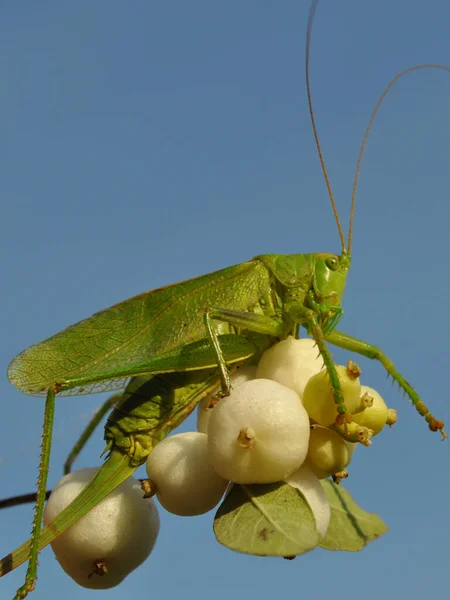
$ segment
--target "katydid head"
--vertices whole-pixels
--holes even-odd
[[[321,306],[334,307],[340,307],[341,305],[347,279],[347,275],[351,262],[350,257],[344,252],[340,255],[321,253],[316,255],[316,263],[315,263],[312,283],[315,299]]]

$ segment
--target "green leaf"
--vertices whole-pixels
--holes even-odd
[[[384,534],[388,529],[387,525],[374,513],[368,513],[358,506],[346,490],[328,480],[320,480],[329,501],[331,509],[330,523],[326,534],[320,545],[323,549],[332,550],[359,551],[369,543]]]
[[[312,511],[302,495],[294,488],[281,482],[272,484],[258,485],[234,485],[217,511],[214,522],[214,530],[217,540],[222,544],[235,551],[261,556],[269,556],[292,557],[306,552],[316,547],[320,539]]]

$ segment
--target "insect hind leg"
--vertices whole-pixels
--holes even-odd
[[[48,476],[52,438],[55,407],[55,394],[58,390],[53,387],[48,389],[46,398],[43,429],[39,470],[37,498],[33,520],[31,544],[28,566],[26,573],[24,585],[17,590],[14,600],[23,600],[30,592],[34,590],[37,577],[37,571],[40,531],[46,497],[46,489]]]

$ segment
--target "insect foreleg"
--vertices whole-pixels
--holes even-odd
[[[308,304],[316,313],[321,315],[322,320],[326,323],[325,327],[322,330],[325,335],[332,332],[338,324],[343,314],[343,309],[339,306],[326,306],[321,304],[315,301],[314,294],[311,290],[308,294]]]
[[[339,378],[331,355],[326,344],[324,334],[320,325],[316,314],[313,310],[302,308],[298,316],[302,318],[302,322],[314,339],[321,355],[328,373],[331,388],[332,388],[334,399],[337,406],[338,416],[336,420],[337,425],[345,425],[351,421],[351,417],[347,415],[346,411],[345,402],[343,395]]]
[[[330,343],[348,350],[378,361],[383,365],[387,372],[398,384],[403,391],[408,395],[419,414],[424,417],[432,431],[440,431],[444,440],[447,436],[444,430],[444,423],[434,417],[414,389],[402,375],[398,372],[393,363],[379,348],[368,343],[335,330],[326,336],[327,339]]]
[[[243,312],[228,309],[214,308],[209,308],[205,311],[204,318],[205,327],[217,358],[217,363],[219,367],[223,395],[229,395],[231,390],[231,380],[228,371],[222,345],[216,332],[213,325],[213,320],[219,320],[234,326],[243,328],[272,337],[280,337],[286,333],[286,324],[282,321],[274,318],[259,314]]]

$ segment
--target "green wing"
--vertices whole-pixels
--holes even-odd
[[[19,390],[32,395],[40,395],[57,382],[72,378],[93,378],[97,382],[65,392],[70,395],[83,394],[122,388],[127,378],[120,373],[124,368],[146,361],[157,355],[205,337],[203,315],[207,307],[218,307],[245,311],[258,302],[269,290],[269,272],[259,260],[244,263],[190,280],[141,294],[102,311],[25,350],[11,361],[8,371],[8,378]],[[118,375],[111,378],[111,372]]]

